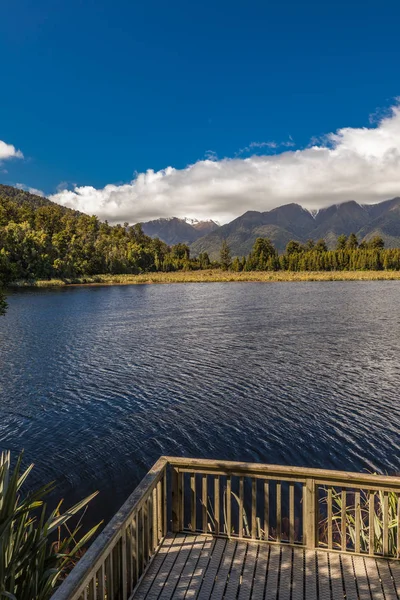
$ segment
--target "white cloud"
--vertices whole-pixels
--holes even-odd
[[[27,185],[20,183],[16,183],[15,187],[21,190],[29,192],[29,193],[44,197],[45,195],[43,191],[39,189],[27,186]]]
[[[108,185],[101,189],[88,186],[76,187],[71,191],[64,190],[51,197],[54,201],[113,222],[134,222],[169,216],[204,218],[213,218],[226,222],[250,209],[263,211],[291,202],[296,202],[311,210],[352,199],[362,203],[372,203],[400,195],[400,105],[396,105],[376,125],[368,128],[344,128],[324,136],[323,140],[310,147],[300,150],[292,150],[273,155],[217,160],[202,160],[181,170],[170,167],[157,172],[151,170],[137,175],[133,181],[124,185]]]
[[[23,158],[23,153],[19,150],[16,149],[13,145],[5,143],[4,141],[0,140],[0,161],[6,160],[12,158]]]

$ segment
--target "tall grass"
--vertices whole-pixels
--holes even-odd
[[[53,511],[48,512],[44,497],[54,488],[53,484],[47,484],[24,496],[21,489],[32,470],[33,463],[22,472],[22,453],[18,458],[14,467],[11,467],[11,459],[9,451],[0,454],[0,598],[7,598],[11,600],[48,600],[57,586],[63,579],[81,553],[83,548],[96,531],[100,524],[96,525],[88,532],[80,537],[81,519],[70,530],[68,523],[72,517],[87,506],[97,492],[86,498],[67,510],[62,511],[62,500]]]

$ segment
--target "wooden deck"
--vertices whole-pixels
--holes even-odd
[[[133,596],[134,600],[205,599],[272,600],[397,600],[400,596],[400,563],[377,558],[317,550],[310,550],[270,544],[178,533],[174,535],[169,534],[154,557]]]

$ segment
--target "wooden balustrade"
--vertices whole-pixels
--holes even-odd
[[[400,544],[400,478],[387,476],[249,463],[168,457],[162,457],[147,475],[122,508],[95,541],[51,600],[128,600],[167,532],[194,532],[226,537],[297,546],[308,548],[384,557],[399,558]]]
[[[85,554],[52,597],[53,600],[128,600],[149,563],[161,544],[167,531],[167,459],[160,458],[119,511],[93,543]]]

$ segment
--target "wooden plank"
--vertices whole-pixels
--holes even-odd
[[[369,554],[374,556],[375,536],[375,528],[374,524],[375,518],[375,495],[372,491],[369,494]]]
[[[240,581],[243,565],[245,558],[246,550],[247,546],[246,542],[238,542],[233,560],[228,582],[225,594],[225,598],[228,599],[232,598],[232,599],[236,598],[240,583]]]
[[[220,532],[220,477],[215,475],[214,482],[214,509],[215,529],[215,533],[217,536]]]
[[[330,578],[328,558],[328,553],[323,551],[317,553],[318,573],[318,578],[319,600],[331,600],[330,583]]]
[[[383,498],[383,553],[386,557],[389,553],[388,527],[389,523],[388,497],[388,492],[385,490]]]
[[[382,587],[384,592],[385,600],[397,600],[398,596],[396,592],[396,585],[392,577],[391,571],[389,567],[389,562],[385,560],[380,559],[376,559],[376,564],[381,582]]]
[[[171,490],[172,498],[171,502],[172,522],[172,532],[178,532],[180,529],[181,520],[180,515],[181,505],[180,507],[179,479],[179,471],[175,468],[171,468]]]
[[[397,522],[396,535],[396,539],[397,555],[396,553],[397,558],[400,558],[400,495],[398,496],[397,505]]]
[[[358,592],[360,598],[370,598],[370,594],[369,583],[366,572],[364,560],[363,556],[356,556],[356,555],[352,557],[353,561],[354,572],[357,584]]]
[[[327,504],[327,509],[328,531],[328,548],[332,550],[332,541],[333,537],[332,532],[333,521],[332,508],[332,487],[328,487]]]
[[[265,598],[269,599],[272,598],[276,598],[278,586],[279,569],[281,550],[279,546],[275,545],[271,545],[270,548],[269,561],[268,565],[267,580],[265,592]]]
[[[193,532],[197,530],[197,509],[196,486],[196,474],[192,473],[190,477],[190,511],[191,509],[190,518],[191,528]]]
[[[343,574],[344,584],[346,596],[346,600],[358,600],[358,596],[355,578],[354,573],[353,564],[351,555],[347,554],[340,554],[341,561]]]
[[[163,536],[163,507],[162,484],[161,480],[157,485],[157,547],[160,542]]]
[[[293,564],[292,587],[292,600],[304,600],[304,563],[305,559],[304,554],[304,550],[299,548],[293,548]]]
[[[97,594],[98,600],[105,600],[106,596],[105,577],[105,568],[104,563],[103,563],[98,571],[97,576],[98,583]]]
[[[212,591],[212,596],[213,600],[222,600],[224,593],[229,574],[230,573],[234,555],[236,550],[237,542],[233,540],[228,540],[226,544],[224,552],[221,563],[218,570],[214,587]]]
[[[232,531],[231,518],[231,504],[232,500],[231,487],[231,477],[229,476],[227,477],[226,494],[226,532],[228,536],[230,536]]]
[[[210,538],[203,536],[196,536],[188,558],[174,593],[174,599],[179,600],[184,599],[185,597],[200,557],[205,545]]]
[[[196,536],[192,535],[185,535],[183,539],[181,547],[178,549],[176,558],[171,568],[165,581],[160,595],[158,596],[159,600],[169,600],[175,596],[175,590],[178,584],[188,558],[195,542]]]
[[[163,533],[164,537],[166,535],[168,530],[167,507],[168,498],[167,493],[167,479],[166,470],[165,468],[164,473],[162,480],[162,484],[163,504]]]
[[[166,548],[167,552],[160,564],[160,553],[158,553],[152,562],[139,587],[137,592],[133,596],[135,600],[142,600],[146,597],[146,600],[153,600],[158,599],[164,588],[165,584],[182,548],[186,538],[185,534],[178,533],[174,535],[170,542]],[[150,586],[148,589],[147,594],[143,594],[149,580]],[[153,570],[153,563],[154,565],[154,573]]]
[[[380,578],[375,559],[367,557],[365,557],[364,562],[366,573],[368,579],[370,591],[372,596],[373,600],[385,600],[383,589],[381,583]],[[396,600],[393,592],[393,599],[388,598],[388,600]]]
[[[282,515],[282,499],[281,486],[281,482],[277,482],[276,487],[276,541],[279,542],[281,541]]]
[[[279,586],[279,600],[291,600],[291,585],[293,562],[293,548],[286,546],[282,546],[281,553],[280,571]]]
[[[360,552],[360,544],[361,522],[361,505],[360,492],[358,489],[355,493],[355,552],[358,553]]]
[[[212,591],[215,581],[221,560],[227,542],[228,541],[220,538],[215,540],[212,551],[210,560],[203,579],[198,596],[198,600],[207,600],[211,597]]]
[[[305,538],[305,544],[308,549],[312,549],[315,548],[316,542],[316,523],[317,519],[316,508],[316,487],[314,479],[308,479],[303,489],[303,538]]]
[[[251,535],[252,539],[256,539],[257,535],[256,511],[257,488],[257,480],[253,478],[252,481],[252,491],[251,514]]]
[[[202,478],[202,531],[207,534],[207,506],[208,502],[207,483],[207,475],[203,475]]]
[[[400,562],[395,560],[391,560],[393,561],[388,561],[388,565],[392,576],[392,580],[397,593],[397,596],[400,597]]]
[[[240,586],[238,600],[249,600],[251,592],[253,578],[256,566],[256,562],[258,549],[258,545],[250,542],[247,546],[247,552],[245,558],[244,566],[241,584]]]
[[[347,547],[347,503],[347,494],[345,489],[342,489],[341,494],[341,548],[342,552],[345,552]]]
[[[115,544],[121,532],[128,524],[132,520],[133,516],[140,508],[153,488],[164,475],[168,461],[162,456],[146,475],[118,512],[90,546],[73,570],[54,594],[51,600],[75,600],[79,597],[95,572],[100,568],[106,557]]]
[[[258,549],[258,553],[255,571],[254,576],[254,580],[252,593],[251,600],[264,600],[264,593],[266,582],[267,573],[268,565],[269,553],[270,547],[266,544],[260,544]]]
[[[305,598],[308,600],[317,600],[317,576],[316,553],[314,550],[305,550]]]
[[[122,600],[128,600],[128,578],[127,555],[127,541],[126,530],[122,533],[121,550],[121,565],[122,587]]]
[[[182,469],[211,471],[216,470],[228,475],[261,476],[267,476],[283,481],[285,477],[304,482],[306,478],[316,479],[319,485],[330,485],[341,488],[342,484],[350,487],[357,487],[367,489],[378,489],[383,488],[400,490],[400,477],[373,474],[309,468],[255,463],[248,463],[211,459],[186,458],[166,456],[162,459]]]
[[[289,485],[289,541],[292,545],[294,543],[295,535],[295,509],[294,502],[295,498],[294,493],[295,491],[293,482],[291,483]]]
[[[269,483],[268,481],[264,481],[264,538],[267,542],[269,538]]]
[[[238,515],[239,523],[239,536],[242,537],[246,534],[245,533],[243,517],[244,495],[244,478],[240,476],[239,483],[239,511]]]
[[[332,600],[343,600],[344,596],[343,580],[342,575],[341,565],[340,558],[339,554],[333,552],[329,553],[329,557],[330,577],[332,593]]]
[[[146,573],[135,592],[134,596],[135,600],[144,600],[147,596],[153,585],[156,590],[158,595],[159,591],[158,587],[162,587],[161,577],[156,578],[167,556],[170,548],[172,547],[175,542],[176,533],[172,535],[167,535],[157,554],[150,565]]]
[[[187,589],[185,599],[196,598],[202,582],[204,575],[206,571],[211,558],[211,554],[213,550],[214,546],[214,542],[211,537],[205,539],[206,540],[202,549],[191,579]]]

